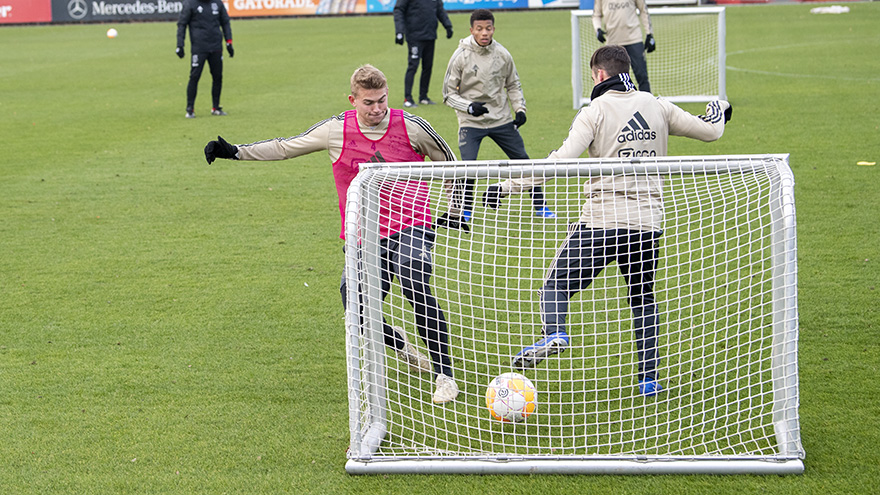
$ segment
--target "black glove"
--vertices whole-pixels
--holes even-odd
[[[175,52],[179,58],[184,58],[185,54],[184,52],[184,48],[182,46],[178,46],[175,51]]]
[[[233,159],[237,159],[236,155],[238,151],[237,147],[228,143],[222,137],[218,136],[218,140],[209,142],[205,148],[205,156],[208,164],[211,164],[216,158]]]
[[[453,30],[451,27],[447,27],[449,28],[446,28],[447,39],[451,39],[453,36]]]
[[[605,43],[606,39],[605,37],[605,33],[602,29],[598,29],[597,32],[597,38],[600,43]]]
[[[458,229],[470,233],[470,228],[468,224],[463,221],[461,217],[458,217],[454,219],[450,218],[449,213],[447,212],[437,219],[435,223],[435,227],[443,227],[449,229]]]
[[[230,58],[233,58],[234,56],[234,51],[233,46],[231,41],[229,41],[226,43],[226,47],[229,54]]]
[[[485,107],[485,104],[480,102],[474,102],[469,105],[467,110],[468,114],[475,116],[480,116],[489,112],[489,109]]]
[[[653,52],[656,48],[656,44],[653,35],[649,33],[646,37],[645,43],[646,51],[649,53]]]
[[[516,128],[519,128],[523,126],[526,122],[526,116],[525,112],[521,111],[520,112],[516,112],[515,117],[513,123]]]
[[[404,43],[404,35],[401,33],[397,33],[395,37],[395,43],[401,45],[405,44]]]
[[[500,206],[501,198],[501,189],[499,185],[495,184],[488,187],[482,198],[483,205],[492,209],[496,209]]]
[[[725,124],[731,120],[733,111],[732,109],[732,105],[730,105],[724,112]]]

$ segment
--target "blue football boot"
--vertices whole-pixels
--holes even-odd
[[[533,368],[547,357],[553,355],[563,352],[569,344],[569,338],[566,333],[561,331],[549,335],[539,340],[532,345],[526,347],[512,358],[512,366],[517,369]]]
[[[652,378],[647,378],[640,381],[638,385],[639,389],[639,394],[648,397],[654,396],[663,389],[659,382]]]

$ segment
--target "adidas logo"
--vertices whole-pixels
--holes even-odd
[[[386,163],[386,161],[382,155],[381,152],[377,152],[367,161],[370,163]]]
[[[656,139],[656,132],[651,130],[648,124],[638,111],[636,112],[619,134],[616,140],[621,144],[633,141],[644,141]]]

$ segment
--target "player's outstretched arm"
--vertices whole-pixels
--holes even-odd
[[[217,158],[232,159],[238,160],[237,155],[238,151],[237,147],[227,142],[220,135],[216,141],[210,141],[206,146],[204,150],[207,163],[210,164]]]
[[[667,108],[667,120],[669,124],[669,135],[683,136],[707,142],[717,140],[723,135],[726,124],[732,116],[732,108],[729,102],[721,100],[712,101],[707,104],[705,115],[694,116],[665,100],[658,100]]]

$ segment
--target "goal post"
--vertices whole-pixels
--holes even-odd
[[[666,8],[651,8],[649,12],[658,49],[646,56],[652,93],[675,102],[700,102],[726,98],[725,43],[726,34],[725,7],[670,7]],[[571,15],[573,106],[576,110],[589,103],[593,85],[591,80],[589,62],[593,52],[602,45],[597,41],[592,22],[592,10],[572,10]]]
[[[786,154],[613,159],[534,160],[364,164],[348,191],[345,220],[346,332],[350,440],[345,469],[348,473],[591,474],[795,474],[803,472],[804,451],[800,440],[797,349],[798,337],[796,228],[792,175]],[[659,316],[658,379],[665,389],[652,398],[639,395],[636,379],[635,341],[626,285],[616,264],[609,265],[570,302],[568,328],[571,343],[564,353],[548,357],[537,367],[521,371],[537,388],[537,411],[521,423],[503,423],[490,417],[485,401],[486,388],[493,377],[512,370],[510,357],[542,336],[538,294],[546,271],[570,224],[578,221],[584,206],[583,184],[604,176],[658,178],[662,181],[664,218],[654,283]],[[469,231],[438,229],[433,251],[431,288],[448,322],[450,354],[460,393],[456,401],[433,404],[434,375],[415,373],[383,344],[383,321],[406,332],[411,343],[427,355],[427,347],[416,329],[416,316],[395,279],[383,301],[380,230],[382,191],[402,181],[428,182],[433,216],[446,212],[445,180],[477,179],[480,194],[487,184],[508,178],[543,176],[545,197],[558,219],[536,217],[528,194],[508,196],[497,210],[477,206]]]

